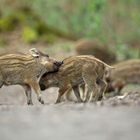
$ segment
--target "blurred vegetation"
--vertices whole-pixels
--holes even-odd
[[[60,1],[52,0],[0,0],[0,33],[10,32],[16,30],[20,32],[22,40],[27,43],[31,43],[39,41],[47,42],[52,43],[56,41],[60,37],[65,38],[71,40],[76,40],[80,38],[97,38],[103,43],[108,45],[116,54],[119,60],[133,57],[134,58],[140,57],[140,27],[140,0],[58,0]],[[1,37],[0,44],[3,44],[4,42]]]

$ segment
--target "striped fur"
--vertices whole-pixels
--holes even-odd
[[[104,76],[106,72],[107,69],[105,68],[113,68],[100,60],[92,56],[88,55],[82,55],[80,56],[74,56],[64,59],[63,63],[59,69],[60,70],[56,73],[51,73],[45,74],[41,77],[40,81],[40,85],[42,90],[51,87],[59,87],[59,93],[57,101],[56,100],[57,103],[61,101],[61,96],[64,94],[68,93],[73,89],[76,96],[79,102],[83,101],[82,100],[80,97],[79,91],[78,89],[78,85],[83,84],[85,84],[86,85],[88,90],[85,102],[89,101],[90,96],[92,96],[92,97],[91,101],[96,100],[98,100],[99,96],[104,92],[106,86],[106,82],[104,80]],[[99,81],[99,84],[97,84],[97,81]],[[99,94],[99,90],[101,91]]]
[[[44,102],[41,97],[40,88],[38,82],[38,81],[43,74],[47,72],[53,71],[57,71],[59,66],[57,65],[57,61],[48,57],[47,55],[41,53],[36,50],[39,55],[38,57],[35,57],[31,54],[10,54],[0,55],[0,87],[2,87],[4,85],[14,85],[18,84],[22,86],[25,90],[26,96],[27,94],[27,102],[28,104],[32,104],[31,93],[31,88],[33,88],[37,95],[38,99],[41,103],[45,103]]]
[[[106,92],[117,91],[115,92],[120,92],[121,89],[127,84],[140,84],[140,59],[132,59],[124,61],[118,63],[112,66],[115,68],[112,72],[111,70],[107,78],[108,84],[108,88],[107,86]]]

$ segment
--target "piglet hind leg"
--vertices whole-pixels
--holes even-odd
[[[0,71],[0,89],[3,85],[3,80],[4,82],[3,77]]]
[[[79,102],[83,102],[83,101],[80,96],[79,88],[78,84],[77,86],[73,86],[72,88],[76,97],[78,101]]]
[[[94,65],[93,67],[90,63],[89,65],[86,65],[83,70],[83,79],[87,88],[86,99],[85,98],[84,102],[90,102],[88,101],[92,102],[97,100],[96,98],[98,98],[99,90],[98,86],[96,82],[96,80],[98,76],[94,68]],[[94,95],[95,97],[94,99],[93,97]]]
[[[98,92],[99,90],[96,84],[97,83],[88,83],[86,84],[87,88],[87,92],[86,97],[84,101],[85,102],[94,102],[98,100],[95,98],[98,98]]]
[[[3,85],[3,82],[0,82],[0,89]]]
[[[100,94],[99,95],[100,91],[99,86],[95,83],[93,86],[93,92],[90,102],[97,102],[99,100]]]
[[[100,91],[99,93],[98,96],[99,94],[98,99],[99,101],[103,99],[105,99],[105,91],[107,87],[107,84],[105,80],[99,79],[97,82],[98,87],[99,85]]]

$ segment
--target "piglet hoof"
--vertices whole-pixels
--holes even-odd
[[[98,97],[98,101],[100,101],[104,99],[104,95],[103,97],[102,95]]]
[[[38,101],[42,104],[44,104],[44,100],[40,97],[39,96]]]
[[[60,100],[58,100],[54,103],[56,104],[60,103]]]
[[[30,105],[33,105],[32,101],[30,101],[26,104]]]
[[[98,100],[96,99],[92,99],[91,98],[90,103],[92,103],[96,105]]]
[[[41,104],[44,104],[44,100],[41,100]]]
[[[78,103],[83,103],[84,101],[80,99],[79,101],[78,99]]]
[[[88,101],[89,100],[84,100],[83,103],[87,103]]]
[[[84,103],[84,101],[73,101],[76,103]]]

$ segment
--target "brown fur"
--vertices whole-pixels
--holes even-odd
[[[117,63],[118,64],[116,64],[112,66],[116,68],[112,71],[111,70],[107,78],[108,84],[108,88],[107,86],[106,92],[115,91],[118,93],[126,84],[132,84],[130,83],[134,84],[132,83],[140,84],[140,59],[133,59],[129,60]]]
[[[116,57],[114,53],[110,51],[108,47],[102,44],[96,39],[80,39],[80,41],[79,39],[75,45],[76,50],[77,54],[82,55],[93,55],[103,61],[110,64],[114,63],[116,61]]]
[[[27,98],[27,102],[28,104],[32,104],[31,93],[31,88],[33,88],[37,95],[38,99],[41,103],[44,103],[42,99],[41,100],[40,88],[38,82],[39,79],[44,73],[52,71],[57,71],[58,69],[58,65],[57,61],[42,53],[37,51],[36,49],[32,49],[31,52],[31,54],[13,54],[1,55],[0,58],[0,87],[2,87],[4,85],[14,85],[18,84],[22,86],[25,90],[25,91]]]
[[[99,100],[98,99],[100,95],[100,91],[103,93],[105,89],[106,85],[106,83],[104,80],[104,76],[106,72],[107,68],[112,68],[106,64],[98,59],[92,56],[86,55],[83,55],[79,56],[74,56],[64,59],[63,63],[60,67],[58,72],[54,73],[49,73],[42,76],[40,80],[40,85],[42,90],[51,87],[59,87],[59,94],[56,103],[59,103],[61,100],[62,95],[67,93],[71,91],[72,88],[79,102],[82,102],[82,100],[79,93],[78,86],[79,85],[84,83],[87,87],[88,90],[85,102],[89,101],[91,95],[92,97],[91,101],[95,100]],[[94,94],[91,93],[93,92]]]

